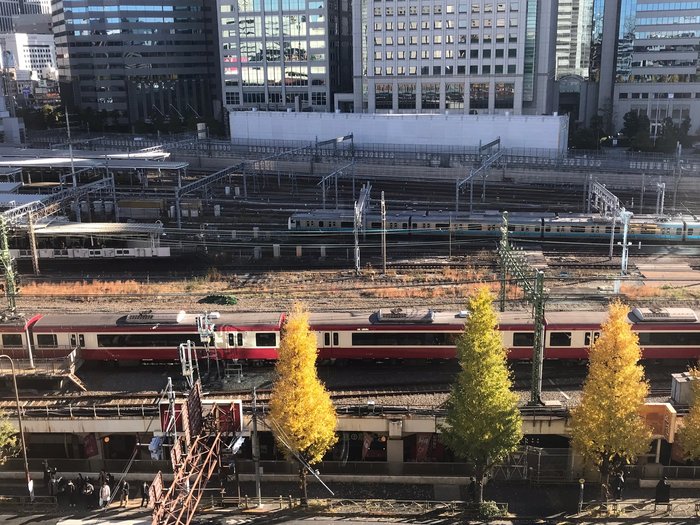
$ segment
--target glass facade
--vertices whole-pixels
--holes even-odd
[[[590,64],[594,15],[594,0],[560,0],[558,8],[556,54],[556,72],[557,78],[567,75],[576,75],[588,80]]]
[[[211,93],[216,93],[217,78],[213,52],[210,45],[215,25],[209,3],[205,0],[137,0],[130,4],[115,5],[112,0],[53,0],[52,17],[62,95],[69,104],[98,111],[116,112],[118,120],[132,123],[193,113],[211,117],[214,109]]]
[[[620,83],[688,83],[700,81],[699,71],[700,67],[700,2],[643,2],[635,0],[622,0],[619,24],[616,81]]]
[[[348,20],[338,14],[344,5],[349,17],[349,3],[344,0],[330,4],[322,0],[219,0],[218,6],[219,26],[221,32],[222,60],[223,75],[226,81],[224,92],[242,92],[241,105],[265,105],[267,109],[280,109],[300,101],[314,108],[325,109],[330,100],[330,65],[332,54],[330,43],[341,35],[349,34],[350,28]],[[263,91],[255,90],[256,96],[250,97],[245,95],[248,89],[262,86]]]

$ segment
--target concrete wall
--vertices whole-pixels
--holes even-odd
[[[502,148],[539,148],[566,152],[567,146],[568,116],[471,115],[403,114],[388,115],[384,114],[293,113],[248,111],[229,114],[232,139],[293,140],[304,141],[325,140],[353,133],[356,144],[392,144],[458,146],[477,146],[500,137]]]

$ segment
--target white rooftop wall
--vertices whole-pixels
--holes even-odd
[[[291,140],[304,141],[325,140],[353,133],[356,144],[389,144],[455,146],[478,146],[500,137],[502,147],[547,149],[565,152],[567,148],[568,126],[568,116],[468,115],[420,114],[364,114],[342,113],[295,113],[250,111],[229,113],[232,140]]]

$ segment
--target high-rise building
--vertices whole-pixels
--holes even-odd
[[[589,72],[591,52],[591,43],[593,27],[593,0],[560,0],[558,4],[556,52],[556,72],[557,78],[569,75],[577,75],[586,81],[589,77]]]
[[[630,111],[646,114],[651,122],[651,133],[654,137],[659,133],[665,119],[670,118],[677,124],[689,117],[694,131],[700,123],[700,1],[677,2],[638,0],[621,0],[614,93],[613,117],[617,127],[621,127],[624,114]]]
[[[351,23],[350,0],[217,0],[222,83],[224,107],[230,111],[251,108],[274,110],[293,108],[300,110],[329,111],[332,107],[334,93],[351,89]]]
[[[220,105],[218,98],[218,68],[216,64],[214,0],[52,0],[53,26],[57,52],[57,58],[64,102],[75,107],[119,112],[120,121],[132,123],[167,117],[184,118],[188,113],[205,117],[215,114]]]
[[[450,0],[439,2],[432,0],[405,1],[385,0],[353,2],[354,56],[354,112],[453,112],[536,114],[551,113],[555,107],[554,78],[555,72],[554,45],[556,30],[556,1],[518,0],[501,1],[483,0],[462,1]]]

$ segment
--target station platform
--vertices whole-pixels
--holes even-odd
[[[66,381],[69,381],[82,392],[86,392],[87,388],[83,381],[78,377],[76,373],[84,361],[79,357],[79,349],[76,348],[66,355],[57,357],[36,357],[31,360],[27,358],[13,358],[14,366],[14,375],[19,378],[25,378]],[[0,359],[0,378],[5,378],[13,375],[12,367],[8,361],[4,359]],[[65,386],[61,383],[60,387]]]

